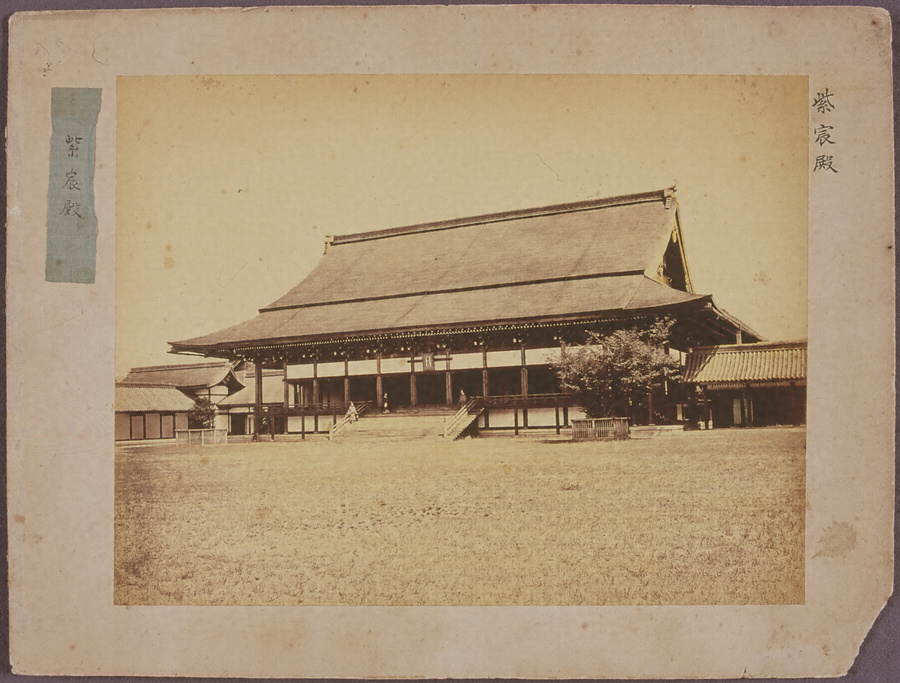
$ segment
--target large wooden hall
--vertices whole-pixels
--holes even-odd
[[[664,190],[325,238],[325,254],[312,272],[284,296],[261,309],[254,319],[204,336],[170,343],[173,352],[254,363],[256,373],[254,414],[277,417],[277,431],[294,432],[309,428],[307,416],[316,416],[316,427],[343,412],[350,401],[380,406],[386,394],[390,409],[428,405],[458,406],[462,395],[478,410],[477,429],[557,428],[568,423],[572,401],[561,392],[549,363],[564,345],[584,343],[590,330],[602,334],[665,316],[675,320],[671,345],[674,353],[696,347],[760,341],[759,334],[715,305],[711,295],[694,293],[674,187]],[[637,424],[652,421],[652,411],[675,421],[676,401],[663,398],[635,408],[631,419]],[[278,406],[262,401],[262,374],[278,368],[284,383]],[[251,420],[255,431],[265,420]]]

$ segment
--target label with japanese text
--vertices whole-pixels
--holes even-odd
[[[95,279],[97,220],[94,209],[93,183],[94,167],[95,131],[101,100],[101,89],[85,88],[52,88],[51,111],[52,128],[49,179],[46,264],[45,280],[53,282],[93,283]]]

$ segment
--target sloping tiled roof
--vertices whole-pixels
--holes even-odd
[[[782,381],[805,381],[807,372],[807,341],[795,341],[793,342],[773,342],[718,346],[696,348],[687,357],[684,375],[684,382],[702,384],[722,384]]]
[[[711,308],[711,298],[660,284],[653,278],[674,233],[681,239],[673,190],[662,191],[334,237],[317,267],[291,291],[265,308],[251,321],[193,339],[171,342],[173,350],[205,353],[257,346],[412,331],[461,329],[488,324],[527,322],[551,322],[645,311]],[[685,263],[686,290],[691,289]]]
[[[137,383],[116,383],[114,404],[115,412],[187,412],[194,406],[194,401],[189,398],[175,387],[168,385]]]
[[[191,390],[204,389],[224,383],[228,384],[236,390],[243,386],[234,375],[232,368],[232,364],[226,361],[189,364],[139,367],[132,368],[124,379],[125,383],[139,383],[164,384]]]
[[[614,310],[625,311],[707,301],[708,298],[672,289],[640,275],[523,285],[510,287],[387,299],[371,302],[352,302],[321,306],[266,311],[246,323],[185,342],[179,342],[177,346],[193,345],[236,344],[244,341],[276,339],[286,341],[326,337],[330,335],[364,335],[389,330],[443,328],[463,324],[474,325],[495,321],[558,320],[594,313],[598,315]]]
[[[675,225],[675,210],[667,206],[663,192],[618,199],[623,203],[601,200],[367,233],[335,237],[317,267],[296,287],[263,310],[357,300],[465,290],[548,280],[572,279],[622,273],[641,273],[658,265]]]

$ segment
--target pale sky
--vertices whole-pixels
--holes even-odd
[[[770,340],[806,338],[808,126],[806,77],[610,76],[351,76],[119,77],[118,82],[116,377],[134,366],[197,361],[168,353],[168,342],[202,335],[249,319],[300,281],[322,256],[325,235],[368,231],[438,220],[661,189],[676,183],[688,260],[696,292],[713,295],[717,304]]]

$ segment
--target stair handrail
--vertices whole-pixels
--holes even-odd
[[[354,421],[349,413],[346,413],[341,419],[329,426],[328,439],[330,441],[342,431],[347,425]],[[356,413],[356,419],[358,420],[361,415],[368,410],[371,405],[371,401],[364,401],[359,404]]]
[[[450,421],[448,425],[445,420],[443,438],[447,438],[450,433],[465,419],[470,415],[470,411],[478,404],[478,398],[470,398],[457,412]]]

